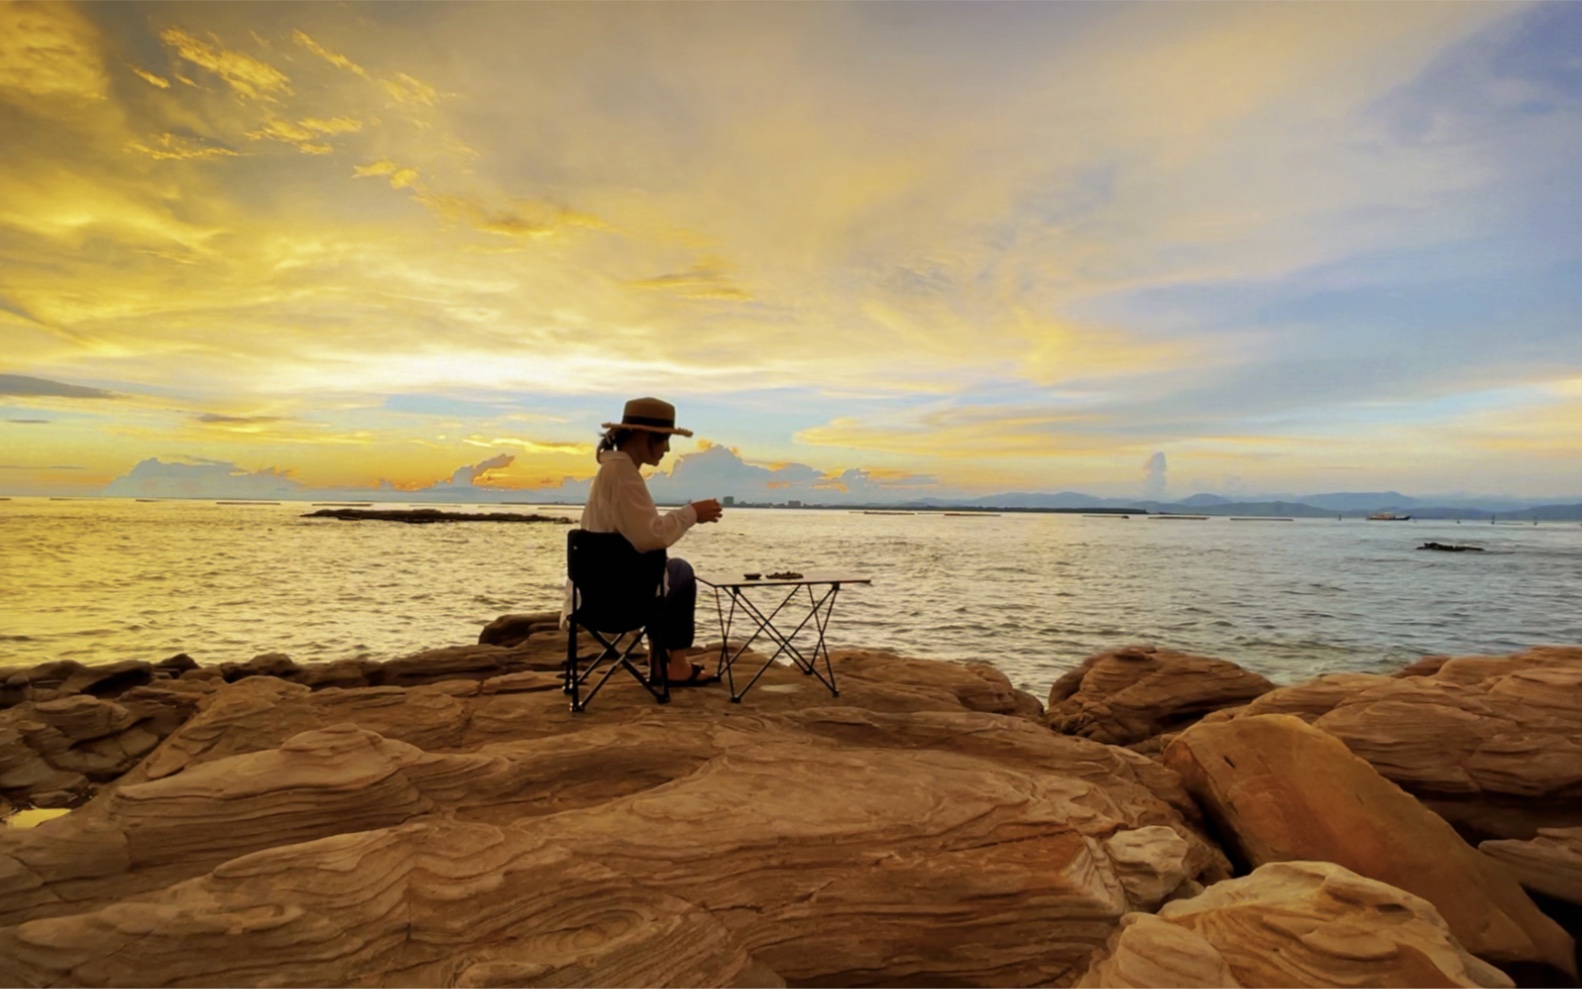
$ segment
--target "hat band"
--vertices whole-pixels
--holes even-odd
[[[629,415],[625,415],[621,425],[646,426],[667,429],[674,429],[674,419]]]

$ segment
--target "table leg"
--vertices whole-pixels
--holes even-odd
[[[807,588],[810,604],[808,612],[789,634],[783,634],[773,621],[796,596],[798,587],[793,587],[784,600],[767,615],[737,587],[724,588],[732,598],[730,612],[726,615],[720,595],[721,588],[716,588],[716,605],[722,632],[720,667],[727,679],[732,702],[738,703],[745,694],[781,655],[787,655],[803,674],[816,676],[831,692],[832,696],[839,696],[825,636],[840,584],[833,584],[822,597],[815,597],[811,585],[798,585]],[[776,650],[738,693],[734,681],[734,664],[760,635],[777,644]],[[729,644],[729,634],[738,608],[757,628],[733,653]],[[817,636],[809,658],[799,651],[792,640],[812,621]],[[816,663],[821,656],[826,670],[820,673]]]

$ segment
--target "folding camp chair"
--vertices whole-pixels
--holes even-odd
[[[640,554],[620,533],[601,533],[572,528],[567,539],[568,574],[573,587],[574,609],[570,615],[564,690],[571,696],[571,711],[581,712],[616,670],[623,668],[662,704],[670,701],[667,657],[658,635],[667,559],[665,549]],[[578,652],[578,628],[588,633],[603,650],[581,668]],[[659,672],[656,677],[639,668],[632,656],[647,631],[652,649],[650,668]],[[605,661],[611,662],[585,694],[581,691]],[[620,645],[629,634],[630,642]]]

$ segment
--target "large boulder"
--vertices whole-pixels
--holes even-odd
[[[1434,904],[1460,942],[1473,953],[1509,971],[1545,970],[1574,980],[1577,976],[1574,944],[1568,935],[1533,904],[1513,878],[1465,843],[1449,825],[1349,751],[1338,739],[1289,715],[1262,715],[1194,726],[1178,736],[1163,753],[1166,765],[1175,770],[1228,843],[1226,850],[1251,868],[1279,861],[1316,860],[1337,863],[1357,873],[1413,893]]]
[[[1433,905],[1418,897],[1328,862],[1286,862],[1263,865],[1247,877],[1220,882],[1197,897],[1168,904],[1156,914],[1128,914],[1077,984],[1082,987],[1292,987],[1427,986],[1510,987],[1514,983],[1503,973],[1469,953],[1455,938]]]
[[[0,842],[0,983],[355,984],[750,984],[774,981],[833,984],[1034,984],[1071,980],[1121,917],[1226,877],[1229,866],[1192,823],[1193,806],[1172,772],[1135,752],[1054,734],[1029,719],[967,710],[960,697],[981,697],[980,675],[947,663],[920,684],[877,657],[836,657],[840,699],[794,671],[773,667],[741,706],[716,687],[681,692],[662,708],[635,684],[616,679],[584,714],[572,715],[551,674],[321,692],[259,676],[220,687],[206,708],[133,772],[76,812]],[[653,947],[677,938],[674,960]]]
[[[880,650],[846,650],[833,653],[833,668],[843,695],[852,688],[858,691],[858,706],[875,703],[890,704],[880,698],[926,697],[951,698],[967,710],[1023,716],[1041,722],[1044,708],[1036,697],[1014,686],[1003,672],[987,663],[971,662],[963,664],[911,658]],[[749,652],[742,662],[753,669],[762,663],[763,657]],[[806,683],[810,690],[819,690],[817,682],[810,679]]]
[[[300,672],[301,668],[288,654],[277,652],[259,654],[245,663],[223,663],[220,667],[224,679],[232,681],[252,676],[268,676],[288,678]]]
[[[1493,838],[1531,839],[1540,829],[1582,826],[1582,648],[1539,647],[1509,656],[1439,658],[1407,677],[1360,674],[1333,675],[1269,692],[1236,711],[1220,713],[1207,720],[1253,717],[1273,713],[1294,714],[1344,742],[1350,750],[1454,824],[1471,841]]]
[[[561,612],[556,609],[536,612],[507,614],[499,616],[484,627],[478,636],[478,645],[516,646],[534,634],[556,633],[560,631]]]
[[[1213,711],[1243,704],[1275,688],[1270,681],[1231,662],[1145,645],[1131,646],[1091,656],[1078,667],[1059,678],[1051,688],[1047,709],[1048,725],[1057,732],[1085,737],[1111,744],[1129,745],[1184,728]]]
[[[1494,859],[1528,889],[1582,907],[1582,828],[1563,829],[1541,829],[1533,840],[1486,840],[1478,846],[1480,851]]]

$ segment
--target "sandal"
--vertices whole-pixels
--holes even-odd
[[[673,688],[682,687],[705,686],[720,682],[720,677],[716,675],[704,675],[704,665],[693,663],[691,675],[685,679],[680,680],[670,679],[669,686]]]

